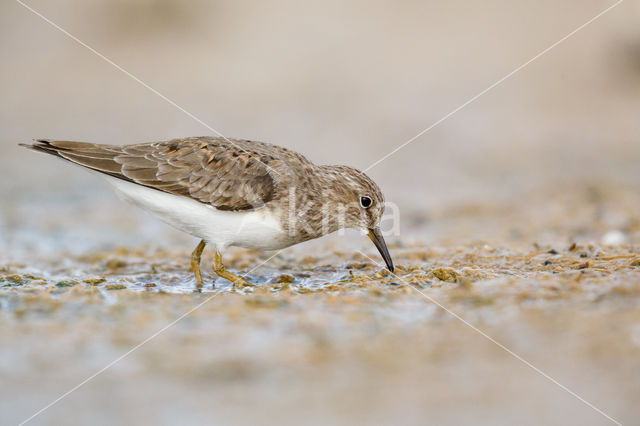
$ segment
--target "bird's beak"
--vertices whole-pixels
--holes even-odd
[[[393,272],[394,270],[393,262],[390,255],[384,239],[379,228],[373,228],[369,230],[368,235],[379,251],[385,262],[390,272]]]

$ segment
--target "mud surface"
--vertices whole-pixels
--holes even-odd
[[[640,230],[632,212],[638,197],[620,188],[594,197],[592,189],[561,200],[547,193],[531,194],[530,200],[538,204],[534,214],[524,205],[477,203],[450,209],[441,218],[435,208],[427,225],[414,227],[408,238],[391,238],[390,249],[398,266],[394,275],[385,270],[375,249],[359,235],[335,236],[275,254],[232,249],[225,258],[230,269],[243,273],[258,286],[238,291],[210,272],[211,253],[204,252],[205,292],[198,294],[188,265],[191,242],[161,225],[138,228],[142,240],[154,234],[182,248],[170,249],[146,243],[111,249],[62,250],[74,237],[57,237],[57,254],[35,244],[38,239],[12,233],[14,259],[0,266],[0,315],[2,323],[2,423],[19,423],[103,368],[108,368],[34,419],[32,424],[58,424],[72,408],[76,416],[72,423],[95,422],[95,413],[100,413],[98,424],[142,422],[195,424],[205,422],[260,422],[267,414],[271,420],[291,423],[313,418],[315,422],[418,422],[425,418],[437,423],[486,422],[532,424],[570,418],[572,423],[605,424],[611,421],[560,387],[558,383],[624,424],[635,422],[640,384],[637,365],[640,353]],[[48,227],[65,227],[66,217]],[[124,203],[115,209],[132,214]]]

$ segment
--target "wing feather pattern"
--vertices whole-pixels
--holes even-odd
[[[287,164],[282,157],[292,156],[295,161],[302,164],[311,164],[302,155],[266,143],[208,137],[197,137],[153,143],[118,146],[66,141],[40,140],[25,147],[57,156],[90,169],[151,188],[177,195],[188,197],[222,210],[250,210],[261,206],[277,197],[279,174],[277,170],[284,171]]]

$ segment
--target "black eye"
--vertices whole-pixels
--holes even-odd
[[[371,198],[366,196],[362,196],[361,198],[360,196],[360,203],[361,207],[365,208],[365,209],[371,206],[372,202]]]

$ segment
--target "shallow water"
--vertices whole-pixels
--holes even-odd
[[[322,421],[369,421],[403,415],[407,422],[425,416],[440,421],[466,422],[474,419],[468,410],[480,403],[502,416],[505,405],[520,407],[506,417],[522,423],[543,404],[546,408],[534,418],[551,420],[570,409],[572,418],[598,425],[603,417],[509,355],[471,327],[477,327],[575,391],[592,399],[622,420],[633,418],[638,391],[637,361],[640,350],[640,257],[634,244],[608,248],[598,244],[515,247],[494,247],[479,243],[450,247],[392,244],[391,251],[398,266],[394,277],[372,261],[380,261],[372,248],[362,247],[347,253],[337,239],[317,243],[312,256],[308,247],[281,253],[248,275],[257,287],[238,290],[208,272],[209,255],[203,259],[206,286],[202,294],[194,292],[194,280],[188,268],[189,250],[122,248],[64,256],[36,255],[29,263],[4,263],[0,276],[0,314],[3,324],[2,376],[10,392],[3,395],[5,420],[14,423],[148,338],[149,342],[41,417],[43,425],[60,418],[71,403],[81,419],[108,403],[126,407],[118,414],[103,411],[105,422],[147,420],[162,422],[178,414],[188,423],[206,421],[260,421],[258,413],[278,409],[280,421],[301,420],[309,412]],[[228,268],[243,271],[268,259],[268,255],[235,249],[228,257]],[[174,404],[158,404],[163,393],[157,387],[184,395]],[[247,399],[254,409],[238,411]],[[452,406],[467,407],[452,416]],[[328,404],[340,411],[320,409]]]

